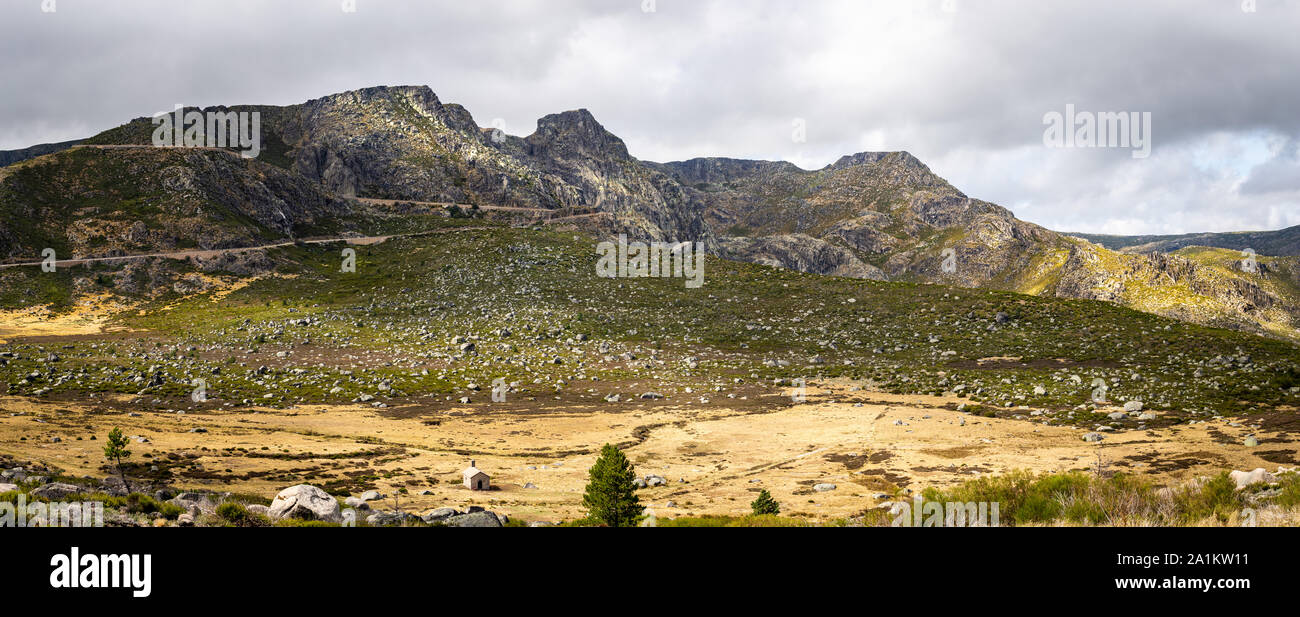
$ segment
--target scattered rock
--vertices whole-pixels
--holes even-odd
[[[339,523],[342,519],[338,501],[318,487],[303,484],[284,489],[275,497],[268,511],[269,516],[274,519],[293,518]]]
[[[473,512],[446,518],[444,522],[447,526],[456,527],[503,527],[502,522],[495,513],[488,511],[482,511],[478,512]]]
[[[69,484],[56,482],[39,487],[31,492],[33,496],[55,501],[66,499],[67,496],[84,492],[83,488],[78,486]]]
[[[458,510],[449,507],[444,507],[432,510],[421,517],[426,523],[430,523],[443,521],[450,517],[462,514]]]
[[[1276,481],[1274,476],[1262,468],[1257,468],[1249,472],[1233,470],[1228,476],[1235,482],[1238,489],[1244,488],[1252,484],[1261,483],[1270,484]]]

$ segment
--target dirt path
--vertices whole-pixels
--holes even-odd
[[[128,261],[152,258],[185,259],[194,258],[211,258],[227,254],[280,248],[295,245],[294,240],[263,245],[222,249],[190,250],[135,255],[59,260],[55,261],[56,267],[65,267],[90,263]],[[476,226],[439,229],[417,232],[379,236],[351,237],[338,237],[300,240],[306,244],[324,244],[342,242],[354,245],[369,245],[381,243],[393,238],[413,237],[454,232],[489,229],[488,227]],[[0,269],[18,267],[42,266],[43,261],[0,264]]]
[[[534,215],[540,223],[549,225],[559,223],[574,222],[604,216],[611,216],[606,212],[593,212],[560,216],[555,216],[562,211],[553,209],[504,206],[481,205],[477,207],[484,211],[514,212]],[[449,202],[435,202],[423,201],[365,198],[356,198],[359,202],[375,205],[393,205],[399,203],[407,203],[425,206],[446,208],[455,205],[466,211],[474,207],[469,204],[461,204]]]
[[[444,208],[453,206],[457,206],[464,210],[471,210],[474,205],[449,202],[438,202],[407,200],[364,198],[355,198],[359,202],[375,205],[392,205],[400,203],[408,203],[418,205]],[[543,217],[554,212],[553,210],[538,208],[481,205],[477,208],[484,210],[496,211],[533,213]]]

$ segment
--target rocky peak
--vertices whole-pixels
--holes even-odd
[[[344,102],[369,103],[381,100],[391,100],[402,98],[418,101],[429,107],[437,107],[441,105],[440,101],[430,87],[426,86],[374,86],[333,94],[306,102],[308,106],[314,103],[339,103]]]
[[[767,176],[778,172],[789,173],[797,173],[802,171],[792,163],[784,161],[770,161],[738,159],[719,157],[706,157],[666,163],[661,166],[680,182],[690,185],[705,183],[722,183],[746,178]]]
[[[585,108],[545,116],[538,120],[537,130],[525,139],[532,157],[546,157],[571,158],[575,155],[587,158],[627,160],[631,158],[623,141],[608,131]]]
[[[859,152],[859,153],[843,156],[834,163],[826,167],[825,170],[838,170],[850,167],[877,163],[891,153],[883,152]]]
[[[843,156],[834,163],[824,168],[825,171],[836,171],[861,166],[882,165],[931,174],[931,170],[921,161],[906,151],[896,151],[894,152],[862,152]]]

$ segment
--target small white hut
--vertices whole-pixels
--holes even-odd
[[[465,487],[474,490],[489,490],[490,486],[490,476],[475,466],[475,461],[471,460],[469,467],[463,471],[463,483]]]

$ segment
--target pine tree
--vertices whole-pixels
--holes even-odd
[[[779,514],[780,510],[779,503],[774,499],[766,489],[762,489],[758,496],[751,504],[752,511],[753,515],[774,515]]]
[[[103,448],[104,453],[106,458],[115,462],[127,493],[131,493],[130,486],[126,478],[121,462],[123,458],[127,458],[132,454],[127,448],[128,441],[123,435],[119,428],[115,428],[110,431],[107,440],[107,444]]]
[[[635,493],[635,472],[626,457],[617,447],[607,444],[602,449],[599,458],[589,471],[590,480],[583,498],[583,503],[587,507],[589,519],[612,527],[624,527],[635,526],[639,521],[643,509]]]

